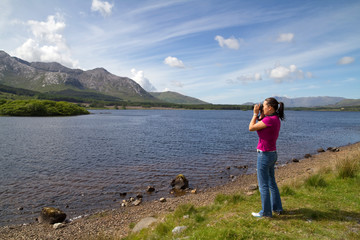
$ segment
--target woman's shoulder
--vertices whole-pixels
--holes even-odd
[[[279,117],[276,115],[272,115],[270,116],[265,116],[262,120],[266,125],[276,122],[280,121],[279,120]]]

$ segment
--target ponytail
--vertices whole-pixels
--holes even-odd
[[[284,104],[283,102],[279,102],[280,107],[279,108],[277,111],[277,113],[279,117],[282,121],[285,119],[284,110]]]
[[[282,102],[279,103],[275,98],[268,98],[264,100],[268,103],[267,104],[274,108],[275,111],[278,116],[281,120],[284,120],[285,119],[284,110],[284,103]]]

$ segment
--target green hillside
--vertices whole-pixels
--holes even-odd
[[[150,94],[162,101],[178,104],[198,104],[196,105],[203,104],[210,104],[196,98],[191,97],[180,94],[175,92],[168,91],[166,92],[150,92]]]

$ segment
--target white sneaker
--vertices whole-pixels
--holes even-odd
[[[252,212],[252,216],[257,217],[263,217],[258,213]]]

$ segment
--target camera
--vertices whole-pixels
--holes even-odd
[[[263,105],[261,102],[259,109],[259,110],[260,115],[263,111]],[[254,108],[254,106],[252,106],[252,111]]]

